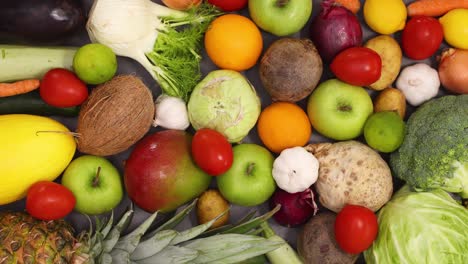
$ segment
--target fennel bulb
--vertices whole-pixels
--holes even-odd
[[[86,28],[91,41],[103,44],[111,48],[117,55],[132,58],[141,64],[152,76],[158,83],[165,94],[187,100],[190,93],[201,78],[200,67],[201,40],[210,22],[222,12],[208,4],[202,4],[186,12],[171,9],[148,0],[95,0],[91,8]]]

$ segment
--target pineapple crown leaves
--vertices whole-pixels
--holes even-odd
[[[104,264],[111,263],[133,263],[137,264],[152,263],[209,263],[213,262],[232,263],[263,254],[282,246],[284,242],[270,241],[258,235],[260,224],[267,220],[279,210],[278,206],[266,214],[255,217],[256,212],[251,212],[234,225],[226,225],[216,229],[208,230],[216,221],[230,210],[229,209],[208,222],[180,232],[173,229],[192,211],[198,199],[195,200],[162,225],[146,235],[146,232],[157,217],[158,212],[154,213],[149,217],[136,229],[124,236],[121,235],[123,230],[127,226],[133,214],[133,209],[129,209],[119,220],[116,225],[112,226],[114,219],[113,213],[105,224],[96,218],[96,227],[93,234],[91,229],[86,235],[89,239],[86,246],[88,251],[86,256],[84,249],[80,257],[87,256],[87,261],[71,262],[75,264],[86,262]]]

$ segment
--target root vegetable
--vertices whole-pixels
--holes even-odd
[[[322,75],[323,69],[322,61],[313,42],[308,39],[281,38],[269,46],[260,62],[260,78],[263,85],[274,101],[283,101],[296,102],[301,100],[308,96],[316,87]]]
[[[228,223],[229,219],[229,205],[228,201],[224,199],[219,191],[214,189],[210,189],[205,191],[199,198],[197,202],[197,208],[196,212],[197,218],[199,224],[204,224],[214,219],[218,216],[224,213],[221,217],[216,220],[210,228],[211,229],[222,226]]]
[[[319,196],[319,200],[323,206],[335,212],[339,212],[346,204],[360,205],[376,211],[380,208],[390,199],[393,189],[392,177],[391,172],[387,164],[378,153],[366,145],[357,141],[350,140],[336,143],[325,143],[311,144],[305,147],[308,151],[312,152],[319,161],[319,176],[315,186]]]
[[[438,72],[441,84],[446,89],[452,92],[462,94],[468,94],[468,50],[456,49],[450,48],[442,53],[439,61]]]
[[[395,111],[399,114],[402,119],[404,119],[406,111],[406,100],[404,94],[399,90],[395,88],[389,87],[380,92],[374,101],[374,112],[391,111]]]
[[[77,142],[79,151],[83,153],[94,155],[103,156],[113,155],[124,151],[141,139],[148,131],[152,125],[155,109],[151,92],[139,78],[131,75],[120,75],[94,89],[88,98],[83,104],[79,113],[77,130],[78,138]]]
[[[299,254],[303,259],[305,264],[333,264],[337,263],[344,264],[350,264],[355,263],[359,255],[353,254],[349,254],[340,249],[335,239],[334,230],[334,226],[336,214],[329,212],[323,212],[315,216],[308,221],[299,232],[297,240],[297,249]]]
[[[398,76],[401,68],[402,58],[402,51],[399,44],[393,37],[386,35],[379,35],[367,41],[364,46],[371,49],[375,51],[380,55],[382,62],[382,66],[380,78],[375,82],[369,86],[370,89],[377,90],[382,90],[386,88],[391,86]]]

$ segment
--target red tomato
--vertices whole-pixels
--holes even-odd
[[[76,200],[72,192],[64,186],[54,182],[44,181],[39,181],[31,186],[28,190],[26,200],[26,211],[33,217],[43,220],[53,220],[63,218],[71,212],[75,206]]]
[[[373,50],[365,47],[352,47],[346,49],[338,54],[333,60],[330,66],[332,72],[339,79],[349,84],[359,86],[364,86],[369,85],[377,81],[381,77],[382,61],[379,54]]]
[[[248,0],[208,0],[208,2],[220,8],[224,11],[235,11],[240,10],[246,7]]]
[[[57,107],[68,107],[77,106],[83,103],[88,98],[88,90],[86,84],[82,81],[72,72],[68,70],[60,68],[56,68],[48,71],[44,76],[41,82],[39,90],[41,98],[48,104]]]
[[[201,169],[210,175],[217,176],[227,171],[231,167],[233,160],[233,153],[231,144],[228,141],[225,136],[215,130],[204,128],[206,129],[201,129],[196,132],[192,140],[192,155],[195,162]]]
[[[422,60],[431,57],[439,48],[443,40],[443,29],[441,24],[436,18],[425,16],[415,16],[408,21],[403,30],[401,38],[402,46],[403,51],[408,58],[416,60]]]
[[[357,254],[362,252],[371,246],[374,240],[376,239],[378,231],[378,223],[377,218],[371,210],[363,206],[351,205],[346,205],[337,215],[334,226],[335,238],[339,246],[346,252],[353,254]]]

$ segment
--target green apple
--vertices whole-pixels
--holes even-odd
[[[355,138],[362,134],[364,125],[367,119],[373,112],[373,106],[372,99],[364,88],[348,84],[336,79],[331,79],[321,83],[313,92],[308,99],[307,112],[313,127],[321,134],[329,138],[337,140],[347,140]]]
[[[257,26],[264,30],[277,36],[283,36],[290,35],[299,31],[303,28],[309,19],[312,13],[312,0],[248,0],[248,7],[250,16]]]
[[[276,189],[276,185],[272,173],[274,157],[267,149],[259,145],[253,144],[240,144],[233,147],[233,163],[229,170],[216,178],[217,182],[218,188],[222,195],[231,203],[243,206],[253,206],[261,204],[269,199]]]
[[[81,213],[91,215],[101,214],[110,211],[118,205],[122,199],[123,195],[123,186],[119,171],[112,163],[105,158],[97,156],[88,155],[84,155],[73,160],[64,171],[62,178],[61,183],[72,191],[76,199],[75,210]]]

